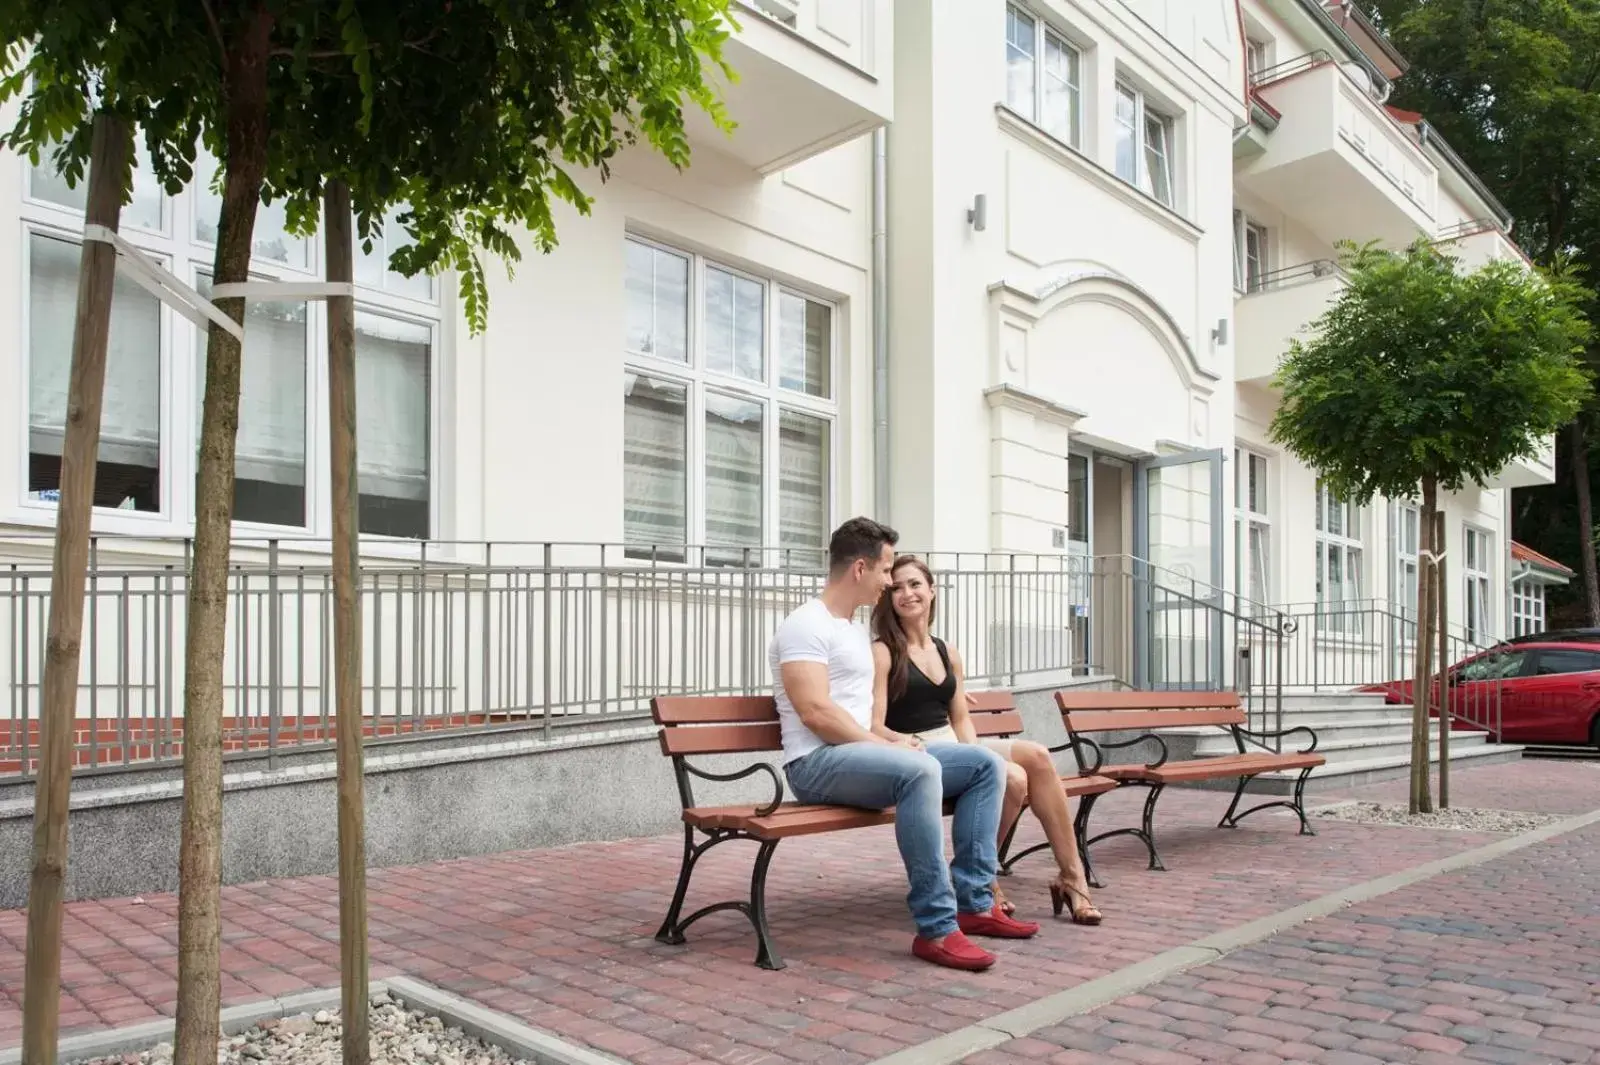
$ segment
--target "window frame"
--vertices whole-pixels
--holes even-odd
[[[1234,533],[1236,594],[1242,608],[1249,610],[1257,606],[1271,607],[1274,594],[1272,563],[1274,551],[1273,538],[1272,506],[1275,495],[1271,490],[1271,457],[1238,443],[1234,449]],[[1264,586],[1259,600],[1253,595],[1252,582],[1256,561],[1250,534],[1257,529],[1261,530],[1265,557],[1262,561],[1262,578]],[[1265,497],[1265,509],[1257,510],[1250,496],[1251,479],[1258,465],[1260,482]]]
[[[741,549],[707,545],[706,527],[708,482],[706,456],[707,393],[758,402],[762,407],[762,453],[761,544],[748,545],[758,561],[768,551],[820,551],[826,547],[781,547],[781,414],[786,411],[823,421],[827,428],[826,485],[824,527],[830,530],[839,510],[841,456],[845,406],[842,400],[841,302],[775,276],[767,276],[723,258],[628,229],[623,240],[688,259],[685,297],[688,301],[686,361],[630,350],[626,338],[622,346],[622,370],[686,388],[686,548],[704,547],[706,564],[735,564],[711,556]],[[706,274],[712,268],[764,285],[762,382],[709,369],[706,355]],[[821,397],[782,386],[780,337],[782,299],[786,294],[829,307],[828,396]],[[625,551],[629,557],[648,557],[663,562],[677,561],[660,549],[677,545],[632,544],[624,530]],[[620,503],[626,509],[625,488]],[[686,563],[694,552],[684,551]]]
[[[1271,268],[1269,264],[1270,250],[1270,228],[1252,219],[1247,212],[1236,208],[1233,214],[1234,236],[1234,285],[1236,294],[1247,295],[1260,291]],[[1258,250],[1256,271],[1251,273],[1249,241],[1254,237]]]
[[[1180,211],[1177,157],[1177,138],[1180,115],[1169,111],[1158,102],[1151,107],[1148,94],[1129,79],[1119,76],[1114,83],[1112,118],[1114,136],[1119,139],[1124,129],[1133,134],[1135,162],[1135,174],[1132,178],[1122,173],[1114,146],[1111,171],[1118,179],[1134,187],[1156,202],[1173,211]],[[1164,127],[1167,143],[1162,157],[1167,181],[1168,197],[1164,199],[1157,193],[1149,171],[1148,122],[1153,118]],[[1117,103],[1123,97],[1131,97],[1135,105],[1132,129],[1125,125],[1118,113]]]
[[[1514,580],[1512,586],[1513,638],[1544,632],[1546,622],[1546,587],[1543,582],[1529,579]]]
[[[1490,641],[1495,621],[1493,602],[1493,534],[1487,530],[1469,523],[1464,523],[1462,568],[1463,588],[1463,627],[1468,641],[1482,645]],[[1474,626],[1474,610],[1475,602],[1482,615]],[[1477,565],[1473,566],[1475,537],[1477,542]],[[1479,598],[1475,601],[1473,591],[1478,592]]]
[[[1008,2],[1006,6],[1007,30],[1005,45],[1008,51],[1011,45],[1009,32],[1010,18],[1015,16],[1032,24],[1034,49],[1031,58],[1032,71],[1030,109],[1022,112],[1011,98],[1009,55],[1004,98],[1007,107],[1045,134],[1076,151],[1082,151],[1085,122],[1084,94],[1085,50],[1048,20],[1020,3]],[[1051,77],[1047,70],[1046,58],[1052,41],[1070,57],[1072,80],[1065,82],[1072,103],[1071,112],[1067,117],[1067,136],[1063,135],[1049,124],[1045,109],[1047,79]]]
[[[161,381],[159,468],[161,509],[157,512],[134,512],[95,507],[91,519],[94,532],[183,539],[194,535],[194,480],[198,464],[198,410],[202,401],[195,362],[204,355],[207,333],[162,301],[159,308]],[[447,296],[455,275],[447,270],[432,279],[431,298],[404,295],[357,282],[355,309],[425,327],[429,330],[428,530],[422,539],[361,532],[363,553],[414,555],[423,543],[439,540],[449,477],[443,467],[447,390],[455,361],[444,319],[452,312]],[[20,311],[14,336],[21,354],[14,463],[16,490],[0,502],[0,520],[26,527],[54,527],[56,504],[29,497],[31,238],[37,235],[82,245],[83,212],[33,195],[33,167],[27,158],[14,156],[11,163],[19,168],[19,195],[12,202],[22,248],[18,285]],[[311,541],[323,552],[332,531],[332,504],[326,493],[329,446],[327,379],[327,301],[308,299],[305,414],[305,524],[296,526],[234,520],[232,527],[238,541]],[[131,225],[118,228],[123,237],[191,288],[214,266],[215,246],[196,236],[197,185],[211,175],[198,168],[189,186],[175,195],[161,192],[163,227],[158,231]],[[253,257],[248,270],[251,281],[309,282],[325,279],[325,249],[318,233],[308,238],[306,267]],[[354,237],[354,256],[362,256],[360,237]]]
[[[1364,530],[1365,509],[1349,501],[1337,498],[1322,479],[1318,477],[1315,487],[1315,558],[1316,602],[1320,619],[1324,607],[1334,601],[1324,599],[1324,588],[1327,583],[1328,561],[1336,552],[1340,556],[1344,587],[1353,586],[1348,576],[1352,559],[1356,562],[1356,578],[1353,584],[1355,595],[1348,594],[1336,602],[1344,604],[1360,604],[1367,585]],[[1342,636],[1362,635],[1362,619],[1358,608],[1355,613],[1342,611],[1333,615],[1331,625],[1325,619],[1322,624],[1327,630]],[[1336,533],[1328,529],[1328,517],[1336,506],[1342,511],[1344,531]]]

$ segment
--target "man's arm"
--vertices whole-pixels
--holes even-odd
[[[890,741],[862,728],[848,712],[832,701],[829,692],[827,665],[819,662],[805,661],[791,661],[780,664],[780,680],[802,723],[820,739],[829,744],[841,744],[855,742],[884,743]]]

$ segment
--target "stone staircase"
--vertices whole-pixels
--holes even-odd
[[[1386,705],[1383,696],[1343,692],[1285,694],[1282,728],[1306,726],[1317,731],[1317,750],[1328,762],[1313,773],[1307,789],[1312,794],[1331,787],[1346,787],[1405,777],[1409,774],[1411,723],[1411,707]],[[1520,759],[1521,746],[1491,743],[1488,732],[1456,730],[1450,736],[1450,762],[1453,767],[1473,766]],[[1196,729],[1168,739],[1171,760],[1237,753],[1230,736],[1219,729]],[[1291,792],[1298,772],[1263,774],[1254,785],[1254,790],[1281,793]],[[1434,742],[1430,744],[1430,761],[1438,766],[1437,721],[1430,722]],[[1284,750],[1299,750],[1307,740],[1302,734],[1285,738]],[[1206,786],[1232,789],[1234,781],[1218,781]]]

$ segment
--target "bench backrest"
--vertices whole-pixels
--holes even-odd
[[[781,737],[775,700],[770,696],[675,696],[653,698],[651,702],[652,718],[661,728],[659,741],[664,755],[675,756],[776,751],[781,749]]]
[[[997,691],[971,692],[972,704],[969,709],[969,717],[979,738],[1006,738],[1014,736],[1024,731],[1021,716],[1017,710],[1013,693],[998,689]]]
[[[763,752],[781,750],[781,737],[775,700],[770,696],[664,696],[651,699],[652,719],[661,727],[660,742],[663,753],[670,756]],[[1010,691],[972,692],[975,703],[969,714],[979,737],[1012,737],[1022,731],[1022,722]]]
[[[1165,727],[1188,727],[1210,725],[1228,727],[1245,724],[1246,716],[1236,692],[1171,691],[1163,692],[1128,691],[1059,691],[1054,695],[1068,734],[1080,734],[1119,731],[1148,731]]]

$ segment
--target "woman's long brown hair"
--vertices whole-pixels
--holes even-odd
[[[890,665],[888,683],[888,697],[891,701],[901,698],[906,691],[909,665],[908,640],[902,623],[893,605],[894,589],[892,585],[881,596],[873,611],[873,626],[878,639],[883,642],[890,654]],[[913,555],[901,555],[895,559],[891,569],[892,576],[905,566],[914,566],[920,570],[931,590],[935,588],[930,568],[919,558]],[[930,631],[936,615],[937,595],[936,590],[929,603],[928,622]]]

